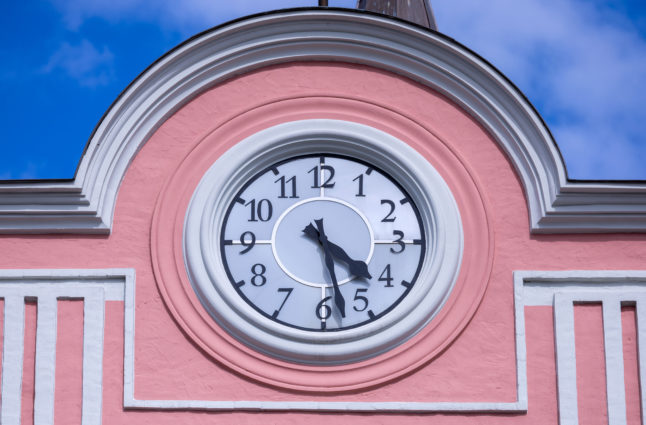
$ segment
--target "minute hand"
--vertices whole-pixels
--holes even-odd
[[[334,297],[335,303],[340,312],[342,317],[345,317],[345,301],[338,285],[334,269],[334,263],[327,238],[324,231],[322,219],[315,221],[319,230],[318,235],[318,239],[322,246],[324,251],[325,263],[330,275],[333,284],[334,292]]]
[[[328,240],[327,241],[328,247],[332,255],[338,259],[348,264],[349,269],[352,274],[356,276],[372,279],[365,262],[352,259],[341,247]],[[319,232],[309,223],[303,231],[306,235],[316,240],[320,239]]]

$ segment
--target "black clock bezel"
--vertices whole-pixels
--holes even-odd
[[[426,257],[426,230],[419,210],[414,200],[401,184],[394,179],[391,175],[379,167],[366,161],[345,155],[320,152],[303,155],[291,156],[264,168],[246,181],[230,200],[222,222],[220,236],[220,254],[229,282],[243,300],[256,311],[267,319],[288,327],[309,332],[340,332],[364,326],[382,318],[399,305],[404,298],[409,294],[417,281]],[[378,172],[385,177],[408,199],[416,218],[420,231],[421,236],[416,242],[421,248],[418,262],[414,275],[405,290],[388,308],[376,315],[369,315],[367,320],[344,327],[332,328],[314,328],[298,326],[281,320],[269,314],[261,309],[249,299],[239,287],[229,268],[225,251],[226,246],[225,231],[231,212],[236,202],[250,185],[262,176],[285,163],[300,159],[317,158],[336,158],[350,161],[361,164]]]

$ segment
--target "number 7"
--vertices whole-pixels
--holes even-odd
[[[273,315],[272,313],[272,318],[276,318],[279,314],[293,290],[293,288],[280,288],[276,291],[280,292],[284,292],[287,294],[286,295],[283,301],[278,309],[274,311]]]

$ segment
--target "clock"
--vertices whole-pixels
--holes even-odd
[[[395,136],[366,124],[332,119],[309,119],[273,125],[242,138],[212,162],[197,184],[186,211],[183,228],[183,259],[193,292],[216,326],[254,352],[296,365],[335,365],[359,362],[393,350],[421,331],[440,311],[451,294],[459,273],[463,248],[462,222],[452,191],[428,159]]]
[[[387,314],[412,292],[425,258],[425,230],[415,201],[393,177],[370,162],[333,154],[314,153],[307,155],[288,158],[265,168],[245,182],[229,203],[220,231],[220,252],[229,282],[245,302],[264,317],[279,324],[310,332],[336,332],[364,326],[374,321],[387,320]]]

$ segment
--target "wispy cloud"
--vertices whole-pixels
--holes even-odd
[[[646,178],[646,167],[639,162],[646,157],[646,136],[642,135],[643,125],[646,121],[646,76],[646,42],[629,18],[604,6],[608,2],[576,0],[463,0],[459,1],[433,0],[439,29],[473,49],[491,62],[516,83],[537,107],[547,122],[566,159],[570,176],[574,178]],[[50,0],[60,12],[68,30],[79,30],[88,20],[97,18],[114,24],[144,22],[187,36],[230,19],[270,9],[317,5],[317,0],[276,0],[270,3],[248,0],[225,2],[210,0],[156,0]],[[58,68],[87,86],[105,84],[112,76],[112,53],[105,47],[98,49],[85,40],[79,45],[63,44],[44,69],[51,71]],[[332,6],[354,7],[356,0],[330,0]]]
[[[28,180],[30,179],[34,179],[38,178],[39,171],[39,167],[33,162],[29,161],[25,169],[21,171],[18,175],[18,179]]]
[[[99,18],[113,23],[125,21],[151,22],[162,26],[168,30],[178,31],[190,35],[199,30],[217,25],[227,20],[250,14],[277,9],[294,7],[313,6],[318,4],[318,0],[275,0],[270,3],[256,0],[240,0],[225,2],[210,0],[186,0],[179,2],[172,0],[160,0],[153,2],[146,0],[50,0],[61,13],[68,29],[77,31],[89,18]],[[332,0],[329,5],[344,7],[354,7],[356,0]]]
[[[39,176],[40,168],[33,161],[28,161],[23,167],[22,169],[16,170],[3,170],[0,174],[0,180],[12,180],[16,179],[23,180],[31,180],[40,178]]]
[[[577,0],[493,0],[486,2],[475,0],[463,0],[459,2],[433,2],[440,30],[462,42],[492,62],[524,91],[545,117],[565,157],[571,177],[596,179],[611,178],[646,178],[646,136],[642,133],[646,120],[646,42],[628,18],[603,7],[597,2],[585,2]]]
[[[80,44],[74,45],[67,42],[63,42],[50,58],[47,64],[42,68],[42,72],[49,73],[56,71],[61,71],[70,77],[78,81],[80,85],[88,87],[94,87],[106,85],[110,83],[114,76],[113,66],[114,56],[110,50],[105,46],[100,50],[87,40],[82,40]]]

